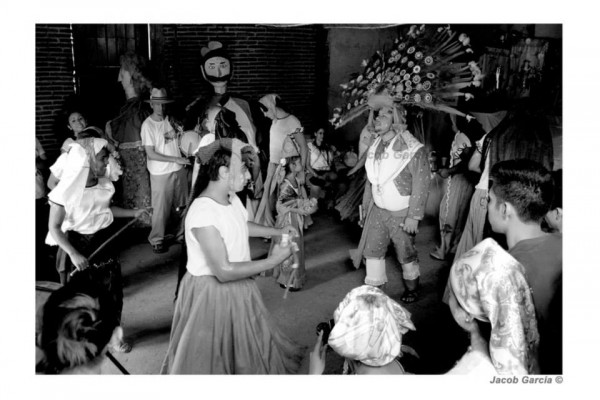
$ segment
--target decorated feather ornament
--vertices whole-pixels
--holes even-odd
[[[392,47],[386,52],[378,51],[368,60],[362,60],[362,72],[353,75],[350,81],[341,85],[344,105],[334,109],[333,117],[330,121],[337,129],[368,110],[367,99],[372,95],[386,90],[396,102],[406,107],[417,107],[465,116],[466,115],[453,107],[459,97],[472,98],[471,94],[460,91],[471,86],[478,87],[483,76],[475,61],[459,61],[469,57],[473,52],[469,45],[470,39],[465,33],[459,35],[448,26],[436,28],[430,25],[412,25],[405,34],[395,39]]]

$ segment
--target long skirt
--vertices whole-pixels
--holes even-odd
[[[465,253],[479,243],[483,238],[487,212],[487,199],[488,191],[483,189],[476,189],[471,199],[467,220],[454,257],[454,262],[460,258]],[[449,304],[450,281],[448,279],[442,299],[444,303]]]
[[[460,256],[480,242],[483,238],[487,212],[487,200],[488,190],[476,189],[471,199],[468,217],[455,254],[454,260],[458,260]]]
[[[459,242],[467,219],[470,200],[474,191],[474,187],[470,180],[463,174],[456,174],[445,180],[445,188],[444,195],[440,203],[439,216],[441,243],[440,249],[442,250],[444,256],[449,253],[455,253]]]
[[[126,209],[145,208],[151,206],[151,196],[150,177],[147,168],[146,154],[142,146],[130,148],[124,147],[123,143],[119,149],[123,171],[117,185],[117,193],[116,197],[118,205]],[[151,227],[152,223],[149,216],[144,216],[135,223],[133,227],[140,228]]]
[[[254,216],[254,222],[266,226],[273,227],[275,223],[274,212],[276,200],[276,180],[274,177],[277,164],[273,163],[269,163],[268,166],[266,179],[264,180],[263,192],[258,208]]]
[[[278,284],[288,285],[294,289],[301,289],[307,278],[304,256],[304,247],[303,232],[304,218],[295,213],[289,212],[282,215],[278,215],[276,223],[276,228],[281,228],[285,226],[290,225],[297,229],[299,233],[299,237],[294,238],[293,241],[297,244],[299,249],[298,253],[299,263],[298,267],[294,270],[292,266],[294,259],[293,255],[288,258],[274,268],[273,272],[273,276],[276,280]],[[280,236],[273,239],[271,247],[280,241]],[[290,278],[293,272],[293,276],[290,282]]]
[[[181,282],[178,297],[176,301],[168,350],[161,369],[161,374],[290,374],[298,371],[305,349],[288,338],[276,325],[265,306],[260,292],[254,280],[250,278],[221,284],[214,276],[196,276],[186,273]]]
[[[348,189],[336,202],[335,208],[339,213],[341,220],[357,221],[359,218],[359,205],[362,204],[366,180],[366,173],[364,169],[360,171],[356,172],[350,181]]]

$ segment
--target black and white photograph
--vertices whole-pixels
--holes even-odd
[[[586,325],[597,306],[591,273],[600,261],[594,251],[595,148],[600,144],[592,128],[594,113],[596,87],[594,45],[574,37],[573,26],[586,23],[556,12],[536,16],[532,4],[520,14],[518,2],[489,5],[483,16],[499,7],[499,20],[456,12],[427,15],[427,5],[391,3],[356,5],[380,14],[373,18],[348,14],[310,2],[295,16],[296,5],[258,1],[246,16],[236,2],[205,5],[175,2],[136,16],[134,5],[92,5],[96,13],[75,8],[62,15],[60,7],[22,13],[28,36],[6,52],[8,65],[27,52],[27,69],[2,72],[22,107],[15,118],[25,120],[9,150],[35,139],[35,207],[20,151],[4,168],[17,192],[6,189],[8,265],[23,282],[6,297],[18,318],[5,324],[25,351],[10,349],[9,359],[18,359],[21,384],[6,387],[11,399],[26,389],[29,397],[72,398],[90,390],[92,398],[158,398],[196,393],[231,398],[252,394],[252,398],[404,395],[448,396],[444,388],[459,393],[468,385],[501,398],[528,390],[559,397],[594,378],[585,352],[595,329]],[[336,375],[387,375],[343,384]],[[54,375],[93,375],[83,381]]]

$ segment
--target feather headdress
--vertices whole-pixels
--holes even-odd
[[[470,39],[465,33],[459,35],[448,26],[436,28],[430,25],[412,25],[405,34],[395,39],[393,46],[386,52],[378,51],[369,59],[362,62],[363,71],[351,80],[341,85],[345,103],[343,107],[334,109],[334,115],[330,121],[337,129],[368,110],[367,99],[373,94],[386,90],[396,102],[405,106],[413,106],[465,116],[465,114],[452,107],[460,95],[470,99],[472,95],[460,90],[470,86],[479,86],[483,76],[475,61],[465,62],[456,60],[474,53],[469,45]]]

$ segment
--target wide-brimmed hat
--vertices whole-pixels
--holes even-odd
[[[153,88],[151,92],[150,97],[146,102],[160,104],[172,103],[174,100],[169,98],[165,89],[161,88]]]

